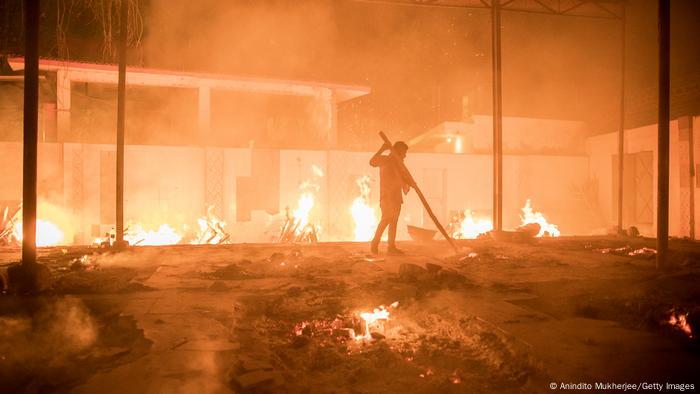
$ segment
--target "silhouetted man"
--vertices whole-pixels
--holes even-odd
[[[380,171],[380,197],[381,219],[377,227],[374,238],[371,242],[371,251],[374,255],[378,253],[378,246],[385,229],[388,227],[388,254],[403,254],[403,252],[396,248],[395,242],[397,226],[403,200],[402,193],[405,194],[410,190],[409,184],[402,174],[397,163],[394,161],[397,159],[402,162],[406,156],[408,148],[407,144],[401,141],[396,141],[393,146],[393,152],[390,145],[385,143],[375,154],[370,160],[369,164],[373,167],[379,167]],[[381,155],[386,151],[392,151],[387,155]]]

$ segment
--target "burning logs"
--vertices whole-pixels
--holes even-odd
[[[318,242],[318,232],[316,226],[302,219],[290,214],[289,207],[286,210],[286,218],[277,241],[279,243],[313,243]]]
[[[212,205],[207,208],[207,216],[198,219],[198,223],[200,230],[197,234],[196,239],[189,243],[194,244],[212,244],[217,245],[230,243],[231,235],[224,230],[225,222],[219,218],[217,216],[214,212],[216,206]]]
[[[288,206],[285,210],[285,221],[282,226],[277,242],[282,243],[318,242],[319,226],[313,222],[313,218],[312,211],[316,204],[316,195],[320,189],[319,182],[324,175],[323,171],[317,165],[311,165],[312,175],[311,179],[301,183],[299,187],[301,194],[298,201],[296,209],[291,213]]]
[[[3,211],[2,221],[0,223],[0,245],[7,246],[13,245],[18,246],[21,242],[21,238],[17,236],[15,229],[17,224],[21,222],[21,209],[22,205],[20,204],[16,209],[12,215],[8,215],[9,211],[9,207],[7,205]]]

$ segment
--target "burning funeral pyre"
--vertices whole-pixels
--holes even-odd
[[[225,244],[230,243],[231,236],[225,230],[226,223],[222,220],[214,213],[215,209],[214,205],[208,206],[207,215],[198,219],[199,230],[194,240],[190,241],[190,244]]]
[[[546,236],[557,237],[561,235],[556,225],[548,223],[546,219],[542,213],[533,210],[531,206],[531,200],[527,198],[526,204],[522,209],[521,222],[522,220],[521,228],[527,226],[531,225],[535,227],[539,225],[539,229],[535,236],[536,237],[541,237]]]
[[[4,208],[0,225],[0,245],[11,246],[20,246],[23,239],[22,204],[20,203],[11,216],[9,206]],[[55,246],[65,243],[65,235],[58,225],[51,221],[37,218],[36,223],[36,246],[40,247]],[[42,211],[55,210],[55,207],[49,205],[41,202],[37,210]]]
[[[474,219],[472,211],[468,210],[462,210],[453,216],[446,229],[453,239],[475,239],[480,235],[493,230],[493,224],[491,220],[483,218]]]
[[[285,211],[285,221],[282,226],[277,242],[281,243],[317,242],[320,231],[320,227],[314,220],[312,211],[316,204],[317,197],[316,196],[320,188],[318,181],[324,175],[322,170],[317,165],[312,165],[312,169],[313,175],[312,179],[304,182],[299,187],[301,194],[297,204],[297,208],[291,212],[288,206]]]
[[[447,230],[453,239],[476,239],[481,235],[493,230],[493,224],[491,220],[483,217],[476,218],[472,211],[467,209],[457,212],[451,219],[447,226]],[[548,222],[542,213],[533,210],[530,199],[527,199],[525,205],[521,210],[522,214],[520,215],[521,223],[517,230],[531,232],[533,237],[543,237],[547,236],[556,237],[560,236],[560,232],[557,226]]]
[[[194,245],[207,244],[224,244],[229,243],[231,238],[224,228],[226,223],[216,215],[214,214],[215,206],[209,206],[207,210],[207,215],[197,219],[198,227],[196,234],[192,235],[190,230],[188,237],[188,230],[186,226],[180,232],[168,224],[160,224],[156,230],[148,229],[142,223],[129,223],[124,230],[124,238],[131,246],[157,246],[181,244],[186,243]],[[104,247],[111,246],[114,242],[116,238],[114,228],[102,238],[95,239],[94,243]]]
[[[360,195],[354,199],[351,207],[351,211],[354,223],[354,241],[365,242],[371,240],[377,227],[378,221],[375,211],[370,205],[370,177],[366,175],[357,178],[356,183],[359,188]]]

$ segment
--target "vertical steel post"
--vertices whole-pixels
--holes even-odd
[[[694,118],[692,115],[688,117],[689,119],[689,174],[689,208],[690,216],[689,221],[690,233],[689,235],[691,239],[695,240],[695,184],[696,180],[694,152]]]
[[[658,144],[657,217],[657,245],[656,268],[667,268],[668,234],[669,206],[669,138],[670,108],[670,0],[658,0],[658,25],[659,49],[658,56],[659,62],[658,87],[659,91],[658,108]]]
[[[119,57],[118,74],[118,92],[117,135],[116,180],[116,247],[125,246],[123,237],[124,227],[124,139],[125,117],[125,94],[126,86],[125,82],[126,72],[127,27],[128,7],[128,0],[121,0],[120,24],[118,56]]]
[[[625,24],[626,20],[625,5],[622,5],[621,30],[621,63],[620,76],[621,80],[620,93],[620,116],[619,123],[618,146],[618,199],[617,203],[618,207],[618,230],[622,232],[624,213],[623,209],[624,177],[624,153],[625,131],[625,77],[626,45]]]
[[[502,108],[501,71],[501,55],[500,0],[492,0],[492,87],[493,107],[492,111],[493,115],[493,224],[496,231],[502,231],[502,165],[503,161],[502,154]]]
[[[37,206],[38,116],[38,80],[39,58],[38,48],[39,34],[40,0],[25,0],[25,48],[24,71],[24,109],[23,132],[23,192],[22,219],[23,229],[22,252],[22,263],[28,265],[36,264],[36,228]]]

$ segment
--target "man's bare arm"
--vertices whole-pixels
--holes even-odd
[[[382,153],[392,148],[389,145],[385,143],[380,148],[372,157],[369,162],[370,166],[374,167],[378,167],[380,165],[381,161]]]

